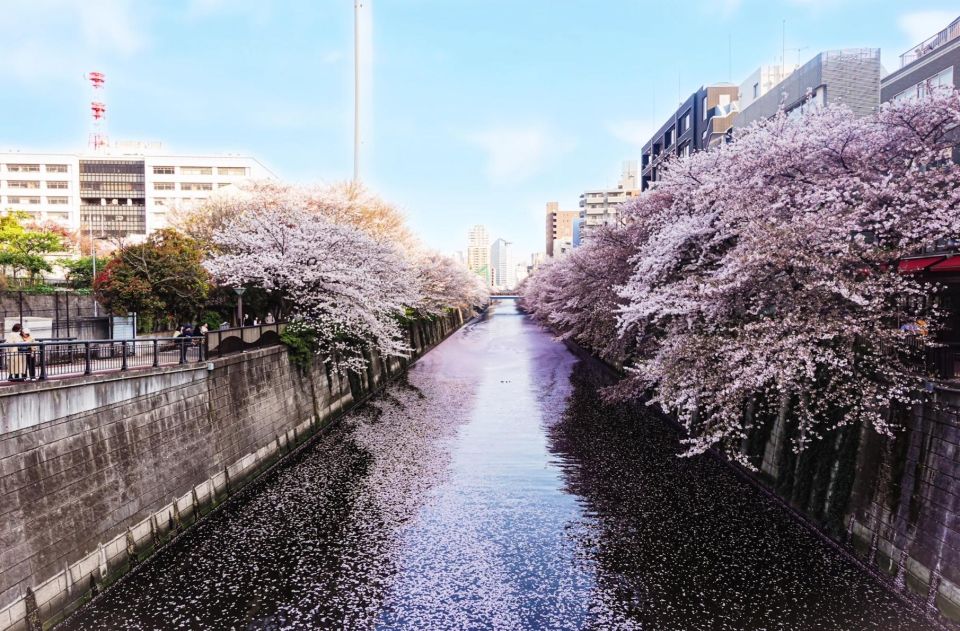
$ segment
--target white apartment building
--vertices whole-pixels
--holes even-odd
[[[490,245],[491,286],[500,289],[507,289],[516,286],[516,269],[512,257],[511,243],[499,237]]]
[[[39,221],[54,221],[72,230],[90,231],[96,237],[141,237],[167,226],[167,213],[173,208],[190,206],[204,201],[219,189],[251,180],[274,179],[274,174],[253,157],[230,155],[175,155],[163,152],[159,144],[120,143],[110,149],[84,153],[52,153],[0,152],[0,210],[19,210]]]
[[[640,194],[636,161],[625,161],[623,165],[621,177],[615,189],[587,191],[580,195],[580,215],[583,220],[582,228],[582,237],[588,237],[590,230],[601,225],[616,225],[619,221],[619,205]]]

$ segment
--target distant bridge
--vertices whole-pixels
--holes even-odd
[[[504,300],[502,299],[511,300],[515,300],[520,299],[520,295],[510,294],[503,294],[491,293],[490,296],[491,300]]]

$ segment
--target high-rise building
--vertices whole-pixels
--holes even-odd
[[[621,177],[615,189],[585,191],[580,197],[580,215],[583,219],[582,236],[588,238],[590,230],[601,225],[616,225],[620,223],[618,207],[624,202],[639,194],[637,167],[637,161],[624,161]]]
[[[483,279],[486,285],[490,285],[491,279],[490,275],[489,240],[488,234],[485,226],[481,225],[475,225],[470,229],[467,253],[467,264],[468,268]]]
[[[35,220],[56,222],[71,230],[88,231],[99,237],[141,237],[167,226],[167,212],[174,207],[185,207],[203,202],[219,189],[249,180],[272,179],[275,175],[253,157],[202,155],[175,155],[161,151],[159,143],[119,143],[109,149],[78,153],[48,153],[0,152],[0,208],[22,211]]]
[[[496,288],[503,289],[515,287],[516,281],[515,266],[512,260],[511,243],[502,238],[498,238],[490,245],[490,260],[491,278],[490,285]]]
[[[573,235],[573,223],[580,217],[580,210],[560,210],[558,202],[547,202],[546,207],[546,249],[547,255],[552,257],[554,254],[554,244],[558,241],[563,241],[572,243]]]
[[[854,114],[864,116],[875,113],[879,106],[881,66],[879,48],[856,48],[821,52],[788,75],[745,107],[741,106],[733,121],[735,128],[745,127],[754,122],[772,117],[782,108],[788,115],[801,113],[830,104],[841,104],[849,108]]]
[[[530,269],[528,265],[524,263],[517,263],[515,266],[515,274],[516,284],[518,285],[526,279],[530,273]]]
[[[717,143],[731,127],[738,100],[739,87],[727,84],[703,86],[687,98],[643,147],[641,163],[641,190],[645,190],[660,177],[662,164],[672,156],[686,156]]]

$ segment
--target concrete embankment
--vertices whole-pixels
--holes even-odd
[[[184,528],[215,507],[302,442],[406,369],[410,360],[371,358],[367,372],[348,379],[330,373],[318,361],[306,372],[291,364],[286,347],[278,346],[228,356],[205,363],[30,384],[0,393],[0,629],[38,629],[55,621],[134,567]],[[433,322],[414,322],[409,328],[412,361],[459,328],[471,314],[457,311]]]

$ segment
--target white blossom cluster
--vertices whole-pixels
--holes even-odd
[[[476,277],[450,259],[437,254],[420,253],[412,248],[401,248],[376,218],[388,215],[375,209],[354,209],[363,202],[336,189],[301,189],[284,185],[265,184],[252,187],[229,199],[231,213],[212,239],[219,251],[204,264],[217,282],[229,286],[257,286],[281,298],[284,314],[302,329],[309,330],[326,362],[340,371],[363,371],[367,362],[365,351],[376,350],[382,356],[403,356],[409,352],[401,318],[412,315],[427,317],[442,314],[446,308],[462,308],[484,304],[489,297]]]
[[[783,114],[739,133],[728,145],[671,161],[654,187],[627,207],[628,224],[616,237],[605,235],[535,273],[524,286],[525,307],[544,323],[610,359],[627,363],[628,376],[611,394],[628,398],[651,397],[688,429],[687,456],[718,446],[742,461],[741,446],[753,424],[786,411],[797,425],[797,449],[830,428],[861,421],[889,433],[889,408],[916,401],[926,373],[922,359],[942,316],[938,308],[937,287],[915,275],[898,273],[897,262],[939,239],[960,235],[960,168],[949,159],[960,118],[960,93],[944,89],[925,99],[887,104],[873,117],[859,118],[843,107],[828,107],[796,119]]]

